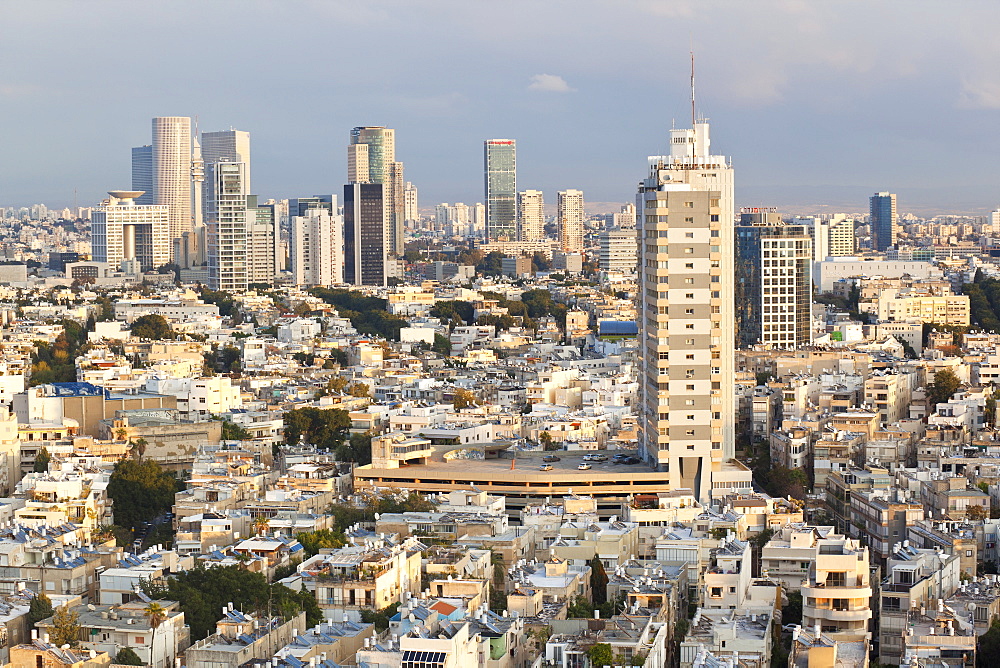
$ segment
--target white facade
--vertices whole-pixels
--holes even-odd
[[[242,406],[242,400],[239,387],[234,387],[229,376],[216,376],[205,378],[184,378],[180,379],[170,378],[153,378],[146,380],[145,389],[153,393],[177,396],[178,412],[187,413],[188,417],[204,417],[213,414],[217,415]]]
[[[293,216],[291,220],[290,259],[293,281],[297,285],[316,285],[325,286],[343,283],[344,250],[342,242],[343,230],[343,218],[339,215],[332,215],[326,209],[310,209],[302,216]]]
[[[248,131],[230,130],[214,132],[202,132],[201,137],[201,156],[205,167],[210,168],[214,163],[223,162],[244,163],[244,174],[246,193],[251,192],[250,182],[250,135]],[[211,179],[204,180],[203,201],[207,204],[213,200],[215,185]]]
[[[557,221],[561,246],[564,251],[571,252],[579,252],[583,250],[584,201],[583,192],[579,190],[558,191],[557,208]]]
[[[115,194],[125,195],[130,194],[111,190],[108,200],[100,206],[93,208],[91,222],[92,250],[94,261],[106,263],[118,270],[123,260],[138,260],[144,270],[151,270],[170,262],[169,211],[166,205],[138,205],[132,198],[117,198]]]
[[[208,202],[208,241],[209,285],[211,289],[237,293],[246,292],[248,284],[248,243],[247,176],[245,163],[218,162],[209,165],[207,182],[212,182],[213,199]]]
[[[534,190],[528,190],[518,193],[518,217],[520,229],[520,239],[524,241],[536,241],[544,238],[544,197],[542,191]]]
[[[248,207],[248,256],[247,279],[249,284],[260,283],[272,284],[281,270],[283,257],[280,237],[280,228],[273,206]],[[250,196],[248,202],[254,202],[257,196]]]
[[[418,207],[418,188],[409,182],[406,182],[404,189],[404,201],[403,206],[404,218],[405,222],[416,221],[420,219]]]
[[[638,237],[635,229],[619,229],[605,230],[598,237],[598,245],[599,251],[598,260],[599,270],[607,272],[617,272],[632,273],[636,271],[638,256]]]
[[[169,235],[171,240],[179,237],[192,228],[192,193],[191,180],[192,152],[191,119],[187,117],[157,117],[152,120],[152,181],[156,204],[169,206]]]
[[[867,277],[900,278],[906,273],[915,279],[938,278],[943,277],[943,272],[931,263],[924,261],[868,261],[853,257],[840,257],[813,264],[813,282],[820,292],[831,292],[836,282],[841,279],[862,276]]]
[[[649,176],[639,184],[636,207],[641,226],[639,271],[643,272],[640,326],[643,360],[641,453],[665,473],[672,489],[689,488],[700,501],[709,499],[713,473],[734,457],[735,428],[734,345],[734,204],[733,171],[725,157],[710,154],[708,123],[698,122],[692,130],[670,130],[671,155],[649,157]]]

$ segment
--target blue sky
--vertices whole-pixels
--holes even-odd
[[[1000,205],[996,157],[1000,151],[1000,42],[995,38],[1000,2],[883,2],[586,0],[439,0],[132,2],[6,1],[0,51],[0,205],[71,205],[75,187],[81,204],[95,203],[107,189],[129,186],[129,148],[149,141],[149,119],[157,115],[198,115],[203,131],[234,127],[252,132],[254,191],[267,198],[340,191],[346,175],[345,144],[354,125],[387,125],[397,129],[397,152],[426,207],[442,201],[482,201],[482,140],[505,136],[518,139],[519,188],[543,189],[553,202],[558,189],[582,188],[590,201],[628,201],[645,169],[645,156],[665,151],[666,129],[689,123],[688,51],[696,51],[698,109],[712,121],[714,150],[733,157],[739,205],[776,205],[787,211],[864,210],[872,191],[897,191],[902,212],[984,212]]]

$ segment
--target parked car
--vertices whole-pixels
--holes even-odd
[[[585,462],[578,465],[578,470],[588,470],[592,468],[592,464]]]
[[[542,471],[549,471],[553,470],[553,466],[550,464],[546,464],[539,465],[539,470]]]
[[[608,461],[608,457],[603,454],[591,454],[590,457],[590,461],[595,462],[604,462]]]
[[[560,461],[560,457],[559,457],[555,455],[545,455],[547,456],[543,456],[542,461],[545,462],[549,463],[556,462]]]

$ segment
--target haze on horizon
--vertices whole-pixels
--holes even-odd
[[[556,189],[581,188],[592,202],[630,202],[650,154],[666,152],[666,130],[690,124],[688,52],[696,51],[698,111],[712,121],[713,152],[733,157],[738,205],[776,205],[783,211],[865,211],[870,193],[886,190],[898,193],[901,213],[984,213],[1000,205],[994,156],[1000,153],[1000,43],[991,35],[1000,18],[996,3],[759,1],[645,0],[478,3],[438,0],[295,1],[231,0],[153,2],[5,2],[5,36],[0,45],[0,95],[5,125],[0,172],[0,206],[64,205],[97,203],[106,190],[130,186],[130,147],[149,143],[151,116],[197,115],[202,131],[234,127],[252,132],[253,192],[274,199],[343,190],[349,129],[357,125],[386,125],[397,129],[397,152],[425,207],[444,201],[482,202],[482,141],[496,136],[518,139],[518,189],[542,189],[553,202]]]

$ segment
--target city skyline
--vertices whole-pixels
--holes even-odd
[[[687,108],[687,52],[694,49],[698,65],[698,105],[722,131],[717,138],[741,169],[740,205],[773,205],[794,214],[803,206],[862,212],[872,191],[897,192],[901,211],[992,210],[999,200],[986,165],[998,148],[990,128],[1000,102],[984,26],[995,24],[996,8],[978,6],[957,14],[911,12],[897,17],[889,6],[871,8],[862,22],[860,2],[808,8],[792,3],[761,3],[725,11],[720,3],[628,3],[618,12],[607,3],[583,3],[571,22],[557,21],[553,8],[541,7],[534,26],[518,26],[513,36],[524,52],[502,60],[487,47],[498,37],[482,29],[501,15],[494,8],[468,7],[449,13],[452,3],[427,2],[413,8],[376,2],[352,14],[340,3],[307,6],[305,30],[333,30],[349,52],[352,28],[379,22],[389,46],[376,57],[400,63],[383,81],[367,82],[359,71],[329,71],[305,34],[300,47],[261,59],[233,44],[246,57],[244,81],[223,86],[201,84],[198,49],[177,50],[177,62],[159,64],[141,53],[165,48],[169,26],[185,17],[153,8],[131,8],[136,24],[161,23],[162,30],[112,31],[106,47],[82,37],[105,22],[115,3],[99,3],[86,13],[70,4],[61,5],[65,26],[23,3],[10,11],[11,39],[2,47],[11,66],[1,92],[11,125],[22,129],[8,138],[6,151],[20,157],[0,170],[0,203],[20,206],[42,201],[53,208],[72,204],[95,205],[108,187],[128,187],[128,148],[146,143],[149,117],[171,114],[199,116],[201,128],[240,127],[253,133],[255,145],[254,190],[264,197],[294,197],[297,193],[330,191],[346,181],[339,155],[345,133],[359,124],[382,124],[397,129],[410,180],[422,189],[425,208],[438,201],[477,202],[479,146],[488,137],[509,136],[520,143],[520,187],[552,192],[580,187],[592,202],[627,202],[634,187],[630,164],[651,150],[663,151],[672,119],[684,125]],[[286,88],[319,75],[332,75],[331,83],[313,104],[272,106],[261,102],[258,84],[280,75]],[[262,4],[244,3],[238,16],[214,7],[189,28],[191,43],[209,37],[218,23],[233,19],[244,32],[273,19]],[[57,102],[89,95],[102,86],[108,71],[116,72],[116,106],[99,110]],[[931,166],[937,160],[928,128],[949,126],[948,154],[961,156],[945,175]],[[414,24],[457,37],[415,50]],[[738,44],[764,29],[781,36],[761,50],[740,49]],[[17,58],[41,32],[52,52],[27,60]],[[938,56],[902,47],[922,38],[939,40]],[[602,40],[576,40],[581,25],[602,25]],[[655,36],[667,28],[684,38],[665,44]],[[636,61],[657,63],[653,77],[632,66]],[[55,145],[70,145],[57,161],[50,160]],[[351,91],[348,104],[325,104]],[[552,40],[535,40],[542,25]],[[649,29],[635,36],[639,21]]]

